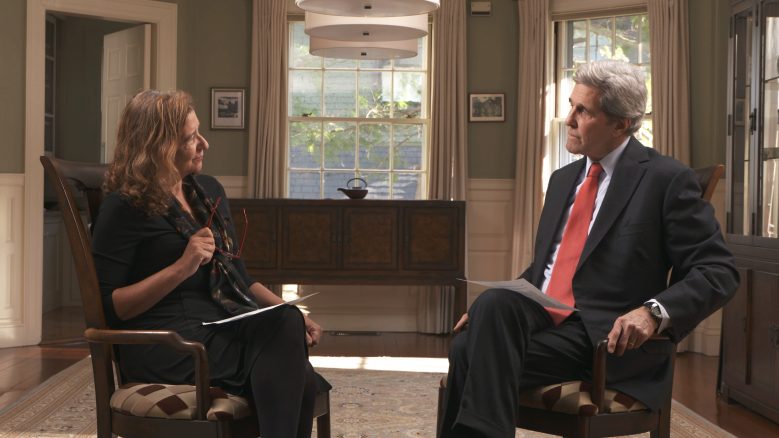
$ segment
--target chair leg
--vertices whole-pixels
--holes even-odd
[[[442,383],[439,389],[438,394],[437,417],[436,434],[436,438],[440,437],[442,432],[441,430],[442,426],[444,410],[444,400],[446,388]]]
[[[577,429],[576,433],[575,438],[590,438],[590,424],[589,417],[585,417],[579,416],[577,423]]]
[[[671,406],[666,406],[661,408],[659,412],[659,416],[658,427],[650,432],[650,438],[670,438],[671,411]]]
[[[317,438],[331,438],[330,421],[330,414],[329,412],[317,417]]]

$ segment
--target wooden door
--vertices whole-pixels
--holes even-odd
[[[394,207],[359,208],[345,207],[343,211],[343,241],[342,260],[344,269],[367,270],[398,270],[398,209]]]
[[[294,269],[319,270],[336,269],[338,265],[338,254],[340,247],[338,208],[334,207],[316,206],[285,206],[281,208],[282,234],[281,259],[281,269]]]

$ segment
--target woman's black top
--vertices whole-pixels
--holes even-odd
[[[262,348],[265,342],[275,331],[280,312],[272,311],[226,324],[203,326],[201,322],[218,320],[231,316],[212,300],[209,291],[209,264],[201,266],[196,273],[184,281],[148,310],[131,319],[123,321],[117,317],[111,296],[114,290],[143,280],[175,262],[183,253],[188,241],[165,216],[151,216],[134,206],[122,195],[110,193],[103,202],[93,230],[93,253],[107,322],[112,329],[174,330],[184,338],[204,344],[208,354],[212,384],[234,394],[247,395],[248,372],[255,360],[262,360]],[[164,382],[178,384],[194,382],[194,363],[190,356],[181,354],[163,345],[124,345],[118,347],[120,369],[127,382]],[[219,197],[218,212],[225,221],[232,240],[237,241],[224,188],[211,176],[199,175],[194,178],[212,202]],[[235,268],[249,286],[253,283],[240,259],[234,259]]]

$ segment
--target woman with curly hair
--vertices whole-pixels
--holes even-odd
[[[330,387],[308,363],[307,346],[317,345],[323,329],[293,306],[281,306],[261,315],[219,325],[203,324],[258,308],[283,303],[280,298],[248,276],[242,260],[224,189],[214,178],[200,174],[209,144],[199,132],[199,122],[189,95],[182,91],[166,92],[147,90],[139,93],[128,103],[120,120],[114,161],[109,168],[104,186],[107,194],[94,227],[93,252],[106,316],[110,327],[121,329],[173,329],[186,339],[202,343],[208,352],[211,383],[231,393],[252,398],[263,437],[309,437],[311,433],[316,390]],[[124,345],[119,347],[121,373],[129,381],[149,381],[183,384],[194,381],[194,365],[190,358],[161,345]]]

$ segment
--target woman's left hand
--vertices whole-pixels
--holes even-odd
[[[311,347],[315,346],[319,343],[323,331],[321,327],[307,316],[304,316],[304,320],[306,329],[306,337],[307,345]]]

